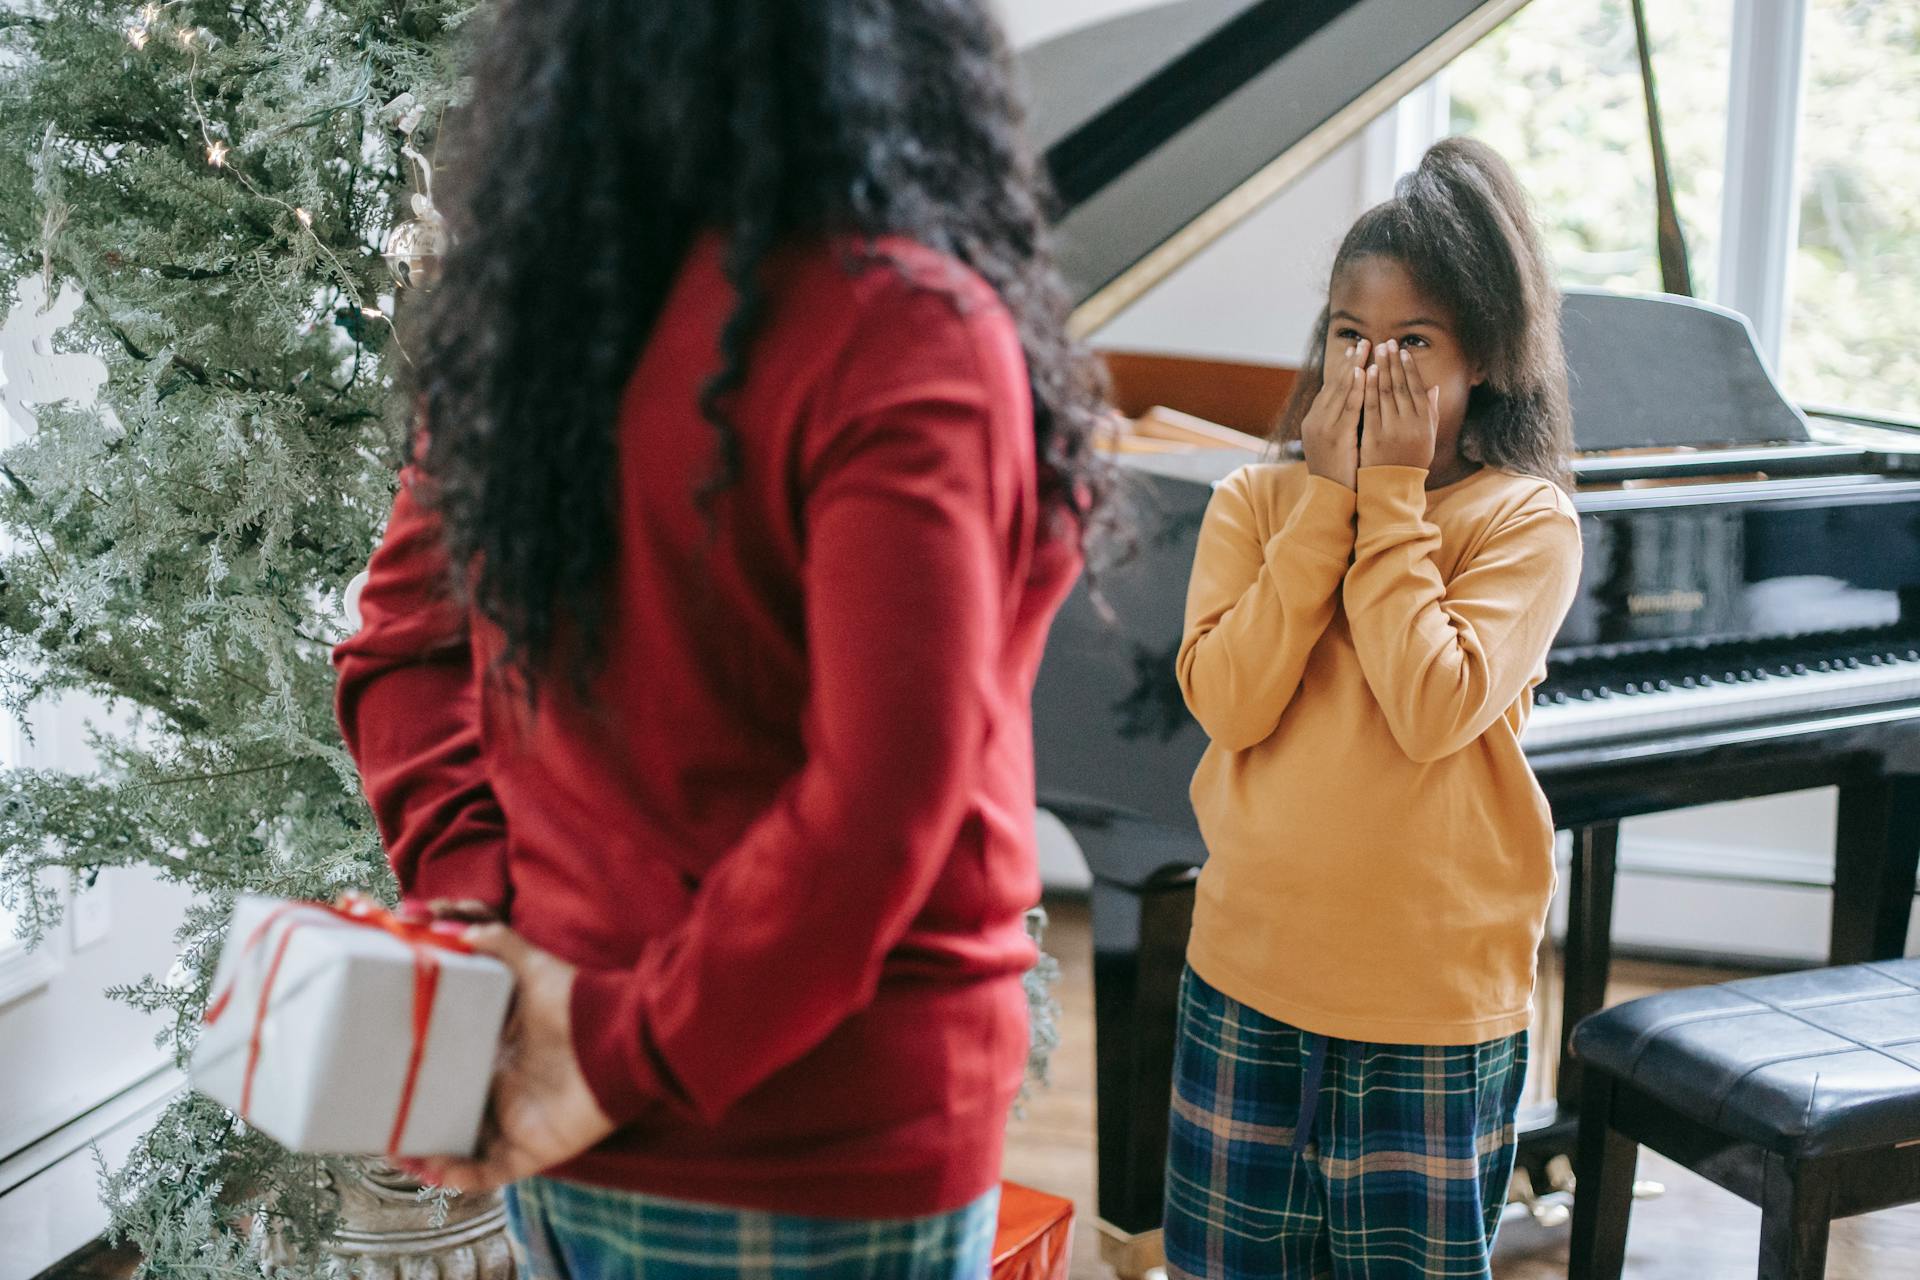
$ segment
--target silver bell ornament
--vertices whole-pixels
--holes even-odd
[[[383,257],[396,280],[402,287],[430,288],[437,278],[447,239],[444,220],[425,192],[412,195],[413,218],[400,222],[389,232],[383,250]]]

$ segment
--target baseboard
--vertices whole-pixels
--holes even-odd
[[[1833,866],[1830,852],[1786,849],[1753,849],[1725,842],[1656,836],[1627,829],[1622,832],[1619,876],[1616,884],[1613,935],[1617,952],[1735,967],[1780,968],[1825,962],[1829,941]],[[1920,943],[1920,910],[1916,910],[1908,949]],[[1564,927],[1564,901],[1556,904],[1556,927]]]
[[[1833,881],[1832,854],[1790,849],[1751,849],[1705,839],[1681,839],[1668,836],[1653,837],[1629,831],[1623,832],[1620,853],[1621,873],[1773,885],[1792,888],[1829,889]]]
[[[99,1198],[96,1148],[112,1167],[121,1163],[162,1108],[185,1086],[183,1074],[170,1067],[157,1071],[69,1123],[0,1162],[0,1280],[30,1280],[94,1240],[107,1227],[108,1215]]]

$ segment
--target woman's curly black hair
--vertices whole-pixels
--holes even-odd
[[[715,487],[724,487],[740,466],[729,397],[741,386],[765,300],[756,271],[773,248],[797,236],[906,237],[964,261],[996,290],[1016,321],[1029,367],[1044,501],[1081,538],[1110,484],[1093,444],[1106,389],[1099,365],[1066,336],[1067,297],[1047,254],[1044,181],[1027,142],[1009,54],[985,0],[504,0],[480,40],[470,102],[450,123],[442,153],[452,245],[425,309],[415,377],[426,430],[415,443],[462,592],[506,636],[505,664],[537,686],[561,659],[577,671],[598,664],[605,583],[616,543],[616,407],[691,241],[708,228],[726,237],[725,271],[738,296],[701,409],[716,432]]]

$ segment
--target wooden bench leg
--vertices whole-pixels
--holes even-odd
[[[1611,1127],[1614,1081],[1602,1072],[1589,1070],[1583,1075],[1579,1122],[1573,1220],[1570,1247],[1570,1280],[1619,1280],[1623,1272],[1638,1144]]]
[[[1820,1280],[1825,1274],[1829,1235],[1837,1187],[1832,1168],[1818,1161],[1793,1167],[1780,1157],[1771,1155],[1766,1158],[1761,1208],[1763,1213],[1758,1274],[1761,1280]]]

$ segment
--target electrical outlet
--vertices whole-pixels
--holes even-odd
[[[110,932],[111,917],[110,882],[104,875],[99,877],[90,889],[75,885],[75,895],[70,908],[73,933],[73,947],[76,952],[88,948],[105,940]]]

